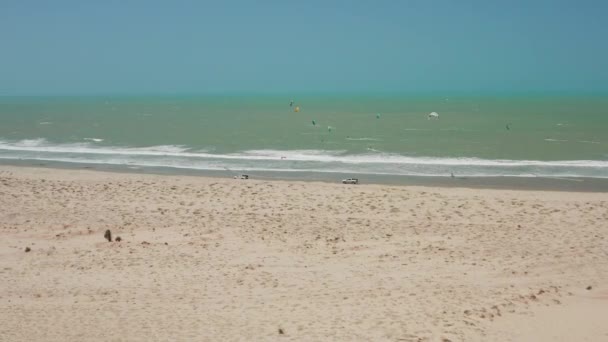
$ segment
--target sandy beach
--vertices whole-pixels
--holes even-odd
[[[245,180],[0,166],[0,341],[273,341],[608,341],[608,193],[549,192],[378,185],[348,185],[313,182]],[[103,240],[108,228],[121,242]]]

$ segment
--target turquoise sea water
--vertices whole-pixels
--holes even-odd
[[[64,162],[145,166],[160,166],[208,170],[261,170],[334,172],[403,175],[448,176],[453,173],[459,176],[608,177],[608,96],[520,96],[476,97],[371,95],[311,96],[236,96],[66,97],[0,97],[0,159],[52,160]],[[430,112],[438,112],[439,120],[427,119]]]

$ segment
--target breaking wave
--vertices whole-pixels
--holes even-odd
[[[168,145],[141,147],[117,146],[104,146],[98,143],[103,140],[91,138],[91,142],[60,144],[52,143],[44,139],[33,139],[14,141],[0,140],[0,159],[13,159],[38,160],[90,164],[102,164],[150,167],[167,167],[200,170],[222,170],[295,171],[422,176],[448,176],[453,173],[459,176],[477,177],[498,176],[533,177],[581,177],[608,178],[608,160],[576,160],[554,161],[522,160],[507,160],[468,158],[417,157],[373,151],[363,154],[350,154],[345,151],[309,150],[250,150],[227,154],[211,153],[206,150],[197,150],[181,145]]]

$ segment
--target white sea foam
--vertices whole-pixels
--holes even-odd
[[[71,144],[55,144],[43,139],[30,139],[17,141],[0,141],[0,159],[28,159],[80,163],[164,167],[209,170],[221,170],[226,168],[239,170],[332,172],[368,174],[445,176],[452,172],[459,176],[481,177],[486,176],[516,176],[589,177],[608,178],[608,160],[573,160],[559,161],[511,160],[467,158],[417,157],[372,151],[362,154],[351,154],[338,150],[249,150],[236,153],[222,154],[210,153],[204,150],[195,151],[179,145],[168,145],[141,147],[100,146],[90,142]]]
[[[469,166],[573,166],[608,167],[608,161],[581,160],[567,161],[547,161],[525,160],[498,160],[474,158],[452,158],[430,157],[413,157],[387,153],[382,153],[350,155],[342,151],[308,150],[291,150],[287,151],[279,150],[257,150],[253,151],[246,151],[241,153],[228,155],[230,158],[241,157],[246,159],[252,157],[274,159],[283,156],[293,160],[331,162],[339,162],[357,164],[366,163],[391,164],[445,165],[450,166],[466,165]],[[221,154],[216,156],[221,158]]]
[[[178,156],[183,155],[187,148],[182,146],[168,145],[145,147],[98,147],[88,143],[53,144],[42,138],[36,139],[26,139],[15,142],[9,142],[0,140],[0,150],[40,152],[61,153],[109,154],[130,155],[174,155]]]
[[[40,146],[46,143],[46,140],[42,138],[39,138],[35,139],[25,139],[18,141],[14,143],[14,146],[18,148],[20,147],[25,148],[34,148],[38,146]],[[4,142],[0,141],[0,145]]]
[[[439,177],[446,177],[450,175],[450,169],[435,170],[425,169],[419,171],[411,170],[405,170],[401,172],[393,172],[380,169],[374,170],[369,169],[347,168],[290,168],[270,167],[247,165],[233,165],[220,167],[216,165],[177,163],[169,161],[157,161],[141,160],[134,166],[130,165],[129,168],[136,169],[140,167],[166,167],[180,169],[203,170],[209,170],[220,171],[228,169],[234,171],[264,171],[287,172],[303,172],[336,173],[361,174],[416,176]],[[569,178],[587,177],[592,178],[608,178],[605,169],[602,174],[582,174],[579,172],[568,172],[570,171],[548,173],[538,172],[510,172],[505,170],[490,173],[486,172],[464,171],[458,171],[454,173],[459,177],[525,177],[548,178],[556,178],[560,177]],[[34,157],[29,159],[42,161],[87,164],[122,165],[130,164],[120,159],[94,160],[83,158],[52,158]],[[4,156],[0,154],[0,159],[15,159],[13,158]]]
[[[353,138],[349,137],[345,139],[347,140],[354,141],[381,141],[380,139],[364,137],[360,138]]]
[[[568,140],[563,140],[557,139],[548,138],[544,139],[544,141],[551,142],[568,142]]]
[[[575,166],[608,167],[608,161],[584,160],[550,161],[524,160],[506,160],[494,159],[439,157],[414,157],[388,153],[362,154],[353,155],[340,150],[250,150],[228,154],[211,154],[204,150],[200,151],[193,151],[182,145],[166,145],[143,147],[130,147],[96,146],[89,143],[57,144],[50,143],[43,139],[27,139],[14,142],[0,141],[0,150],[60,153],[93,154],[125,155],[130,156],[163,156],[226,159],[261,160],[273,160],[287,157],[293,160],[327,162],[337,162],[358,164],[363,163],[396,164],[445,165],[509,166]]]
[[[83,140],[97,142],[103,142],[104,140],[105,139],[97,138],[83,138]]]

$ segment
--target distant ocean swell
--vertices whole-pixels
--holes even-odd
[[[0,159],[13,159],[51,161],[88,164],[103,164],[150,167],[165,167],[200,170],[267,171],[279,171],[283,172],[298,171],[364,174],[424,176],[448,176],[452,173],[457,176],[476,177],[500,176],[523,177],[577,177],[608,178],[608,160],[577,160],[555,161],[517,160],[496,160],[473,158],[448,158],[407,156],[377,152],[362,154],[349,154],[344,151],[300,150],[251,150],[225,154],[216,154],[181,146],[166,145],[145,147],[107,146],[97,144],[103,140],[90,138],[88,142],[63,144],[51,143],[44,139],[21,140],[17,141],[0,140]]]

